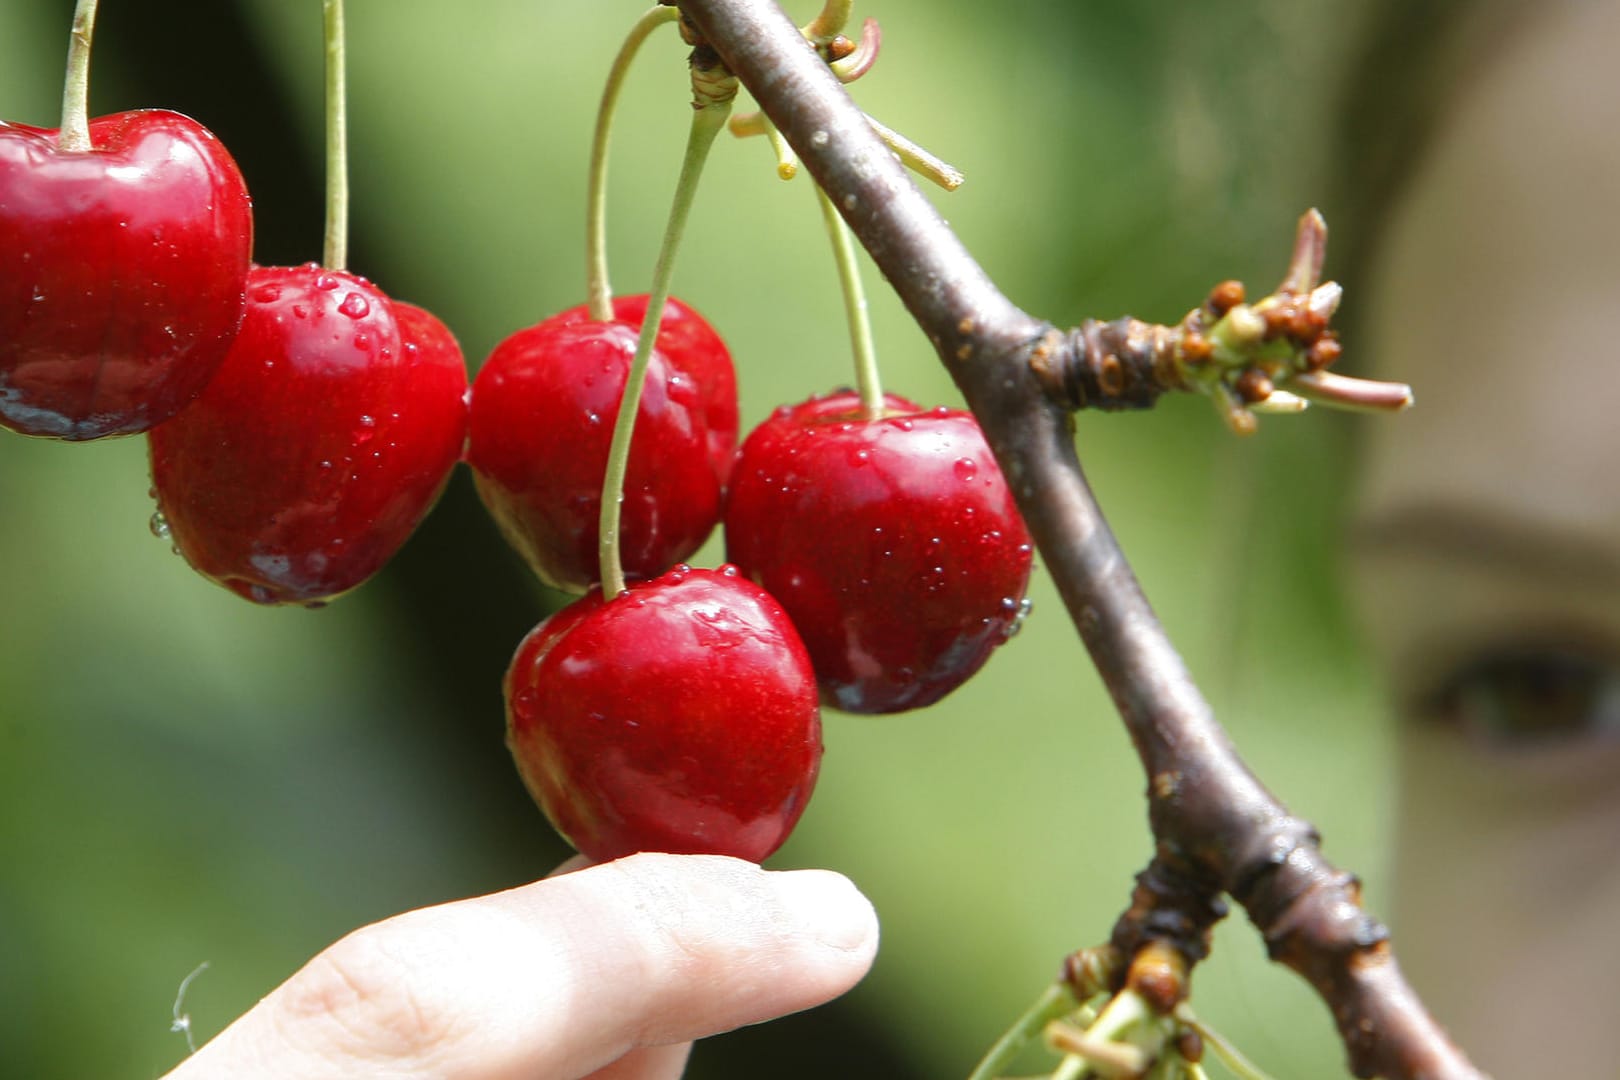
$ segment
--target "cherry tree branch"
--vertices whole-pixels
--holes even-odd
[[[738,77],[829,196],[937,350],[985,431],[1065,605],[1124,720],[1148,776],[1149,814],[1158,849],[1114,935],[1114,942],[1132,956],[1148,941],[1169,939],[1195,963],[1225,892],[1245,908],[1274,957],[1306,978],[1333,1011],[1355,1076],[1445,1080],[1482,1077],[1440,1029],[1402,978],[1383,926],[1361,910],[1355,879],[1324,860],[1311,825],[1291,815],[1241,761],[1159,623],[1098,506],[1077,459],[1071,413],[1039,373],[1086,364],[1087,333],[1063,332],[1018,308],[1002,294],[909,178],[824,62],[771,0],[678,0],[691,27]]]

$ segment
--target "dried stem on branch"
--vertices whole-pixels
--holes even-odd
[[[766,0],[679,0],[689,25],[737,75],[831,199],[935,347],[984,429],[1061,596],[1131,735],[1148,777],[1149,815],[1158,849],[1113,937],[1128,956],[1167,937],[1194,964],[1223,893],[1242,904],[1275,957],[1307,978],[1333,1011],[1355,1076],[1434,1080],[1482,1077],[1427,1013],[1400,974],[1383,928],[1360,908],[1355,880],[1323,859],[1312,826],[1290,814],[1243,764],[1163,631],[1097,505],[1077,458],[1068,401],[1051,390],[1050,374],[1090,363],[1084,342],[1105,332],[1063,331],[1019,309],[1001,293],[913,183],[824,61],[780,9]]]

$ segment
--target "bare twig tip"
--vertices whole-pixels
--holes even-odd
[[[1320,280],[1324,263],[1328,231],[1325,220],[1318,210],[1312,208],[1302,215],[1298,225],[1293,253],[1287,275],[1278,289],[1279,293],[1308,294]]]

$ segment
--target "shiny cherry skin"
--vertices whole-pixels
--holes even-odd
[[[509,746],[526,787],[559,832],[592,861],[605,861],[638,851],[722,854],[760,862],[784,843],[814,790],[822,749],[817,690],[809,657],[781,606],[732,567],[704,571],[680,565],[654,580],[632,583],[626,592],[606,602],[597,588],[541,623],[520,643],[504,680]]]
[[[310,264],[294,268],[255,268],[248,284],[248,314],[238,338],[213,381],[195,402],[149,434],[153,485],[160,518],[181,554],[203,575],[257,603],[316,605],[352,589],[374,574],[399,549],[434,503],[464,448],[467,420],[465,367],[459,347],[444,325],[422,309],[392,301],[362,278]]]
[[[853,713],[890,713],[932,704],[969,678],[1021,623],[1032,558],[1030,539],[1001,473],[971,413],[941,407],[929,411],[890,395],[882,418],[868,419],[853,392],[844,391],[778,410],[750,434],[738,454],[725,516],[727,557],[780,601],[807,643],[826,703]]]
[[[143,110],[100,117],[90,122],[91,150],[63,151],[55,130],[0,123],[0,425],[28,435],[80,440],[142,432],[174,414],[201,391],[223,359],[242,322],[252,240],[251,203],[240,172],[222,144],[201,125],[175,112]]]
[[[728,347],[709,322],[686,303],[673,297],[667,300],[656,341],[658,350],[678,369],[697,382],[711,460],[724,486],[734,460],[740,428],[735,369]],[[613,307],[616,319],[640,331],[650,298],[646,293],[614,298]],[[591,320],[586,305],[579,305],[555,316],[567,322],[587,322]]]
[[[646,306],[646,297],[616,300],[617,319],[593,322],[582,308],[571,309],[507,337],[489,356],[473,382],[468,457],[480,496],[506,538],[547,585],[581,593],[597,582],[600,497],[612,432]],[[738,439],[735,376],[730,357],[719,337],[692,310],[671,300],[651,357],[631,447],[621,524],[621,562],[627,579],[650,579],[697,551],[719,520],[723,486]]]

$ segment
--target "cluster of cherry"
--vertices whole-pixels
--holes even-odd
[[[689,306],[667,302],[652,355],[623,491],[622,550],[628,590],[605,598],[598,582],[598,516],[611,417],[622,394],[647,300],[635,296],[615,301],[615,320],[595,323],[578,307],[506,339],[487,359],[473,387],[468,461],[486,506],[542,580],[587,595],[537,627],[520,645],[505,679],[510,744],[525,782],[555,824],[580,850],[599,859],[642,849],[721,852],[761,860],[786,840],[809,796],[821,759],[820,700],[849,712],[889,713],[931,704],[970,677],[1023,620],[1031,545],[1007,486],[971,413],[941,407],[929,410],[892,395],[874,416],[850,390],[776,409],[740,446],[733,362],[719,336]],[[716,571],[682,565],[723,518],[728,564]]]
[[[709,851],[763,860],[787,837],[810,795],[822,754],[819,703],[872,714],[929,705],[968,678],[1022,621],[1032,548],[1001,474],[970,414],[889,397],[875,410],[848,391],[776,410],[739,448],[736,378],[728,348],[704,319],[674,299],[664,307],[635,424],[616,545],[629,587],[606,597],[599,582],[599,512],[612,432],[649,298],[618,298],[607,322],[575,307],[509,337],[486,360],[470,390],[460,348],[440,320],[336,266],[251,266],[252,211],[241,173],[216,137],[179,114],[151,109],[98,118],[80,135],[0,122],[0,424],[24,434],[70,440],[148,433],[157,530],[200,573],[255,603],[318,606],[369,579],[403,544],[463,460],[502,532],[547,584],[587,595],[539,625],[519,647],[507,675],[508,738],[524,780],[554,823],[583,853],[601,860],[636,850]],[[684,565],[723,517],[729,565],[714,571]]]

